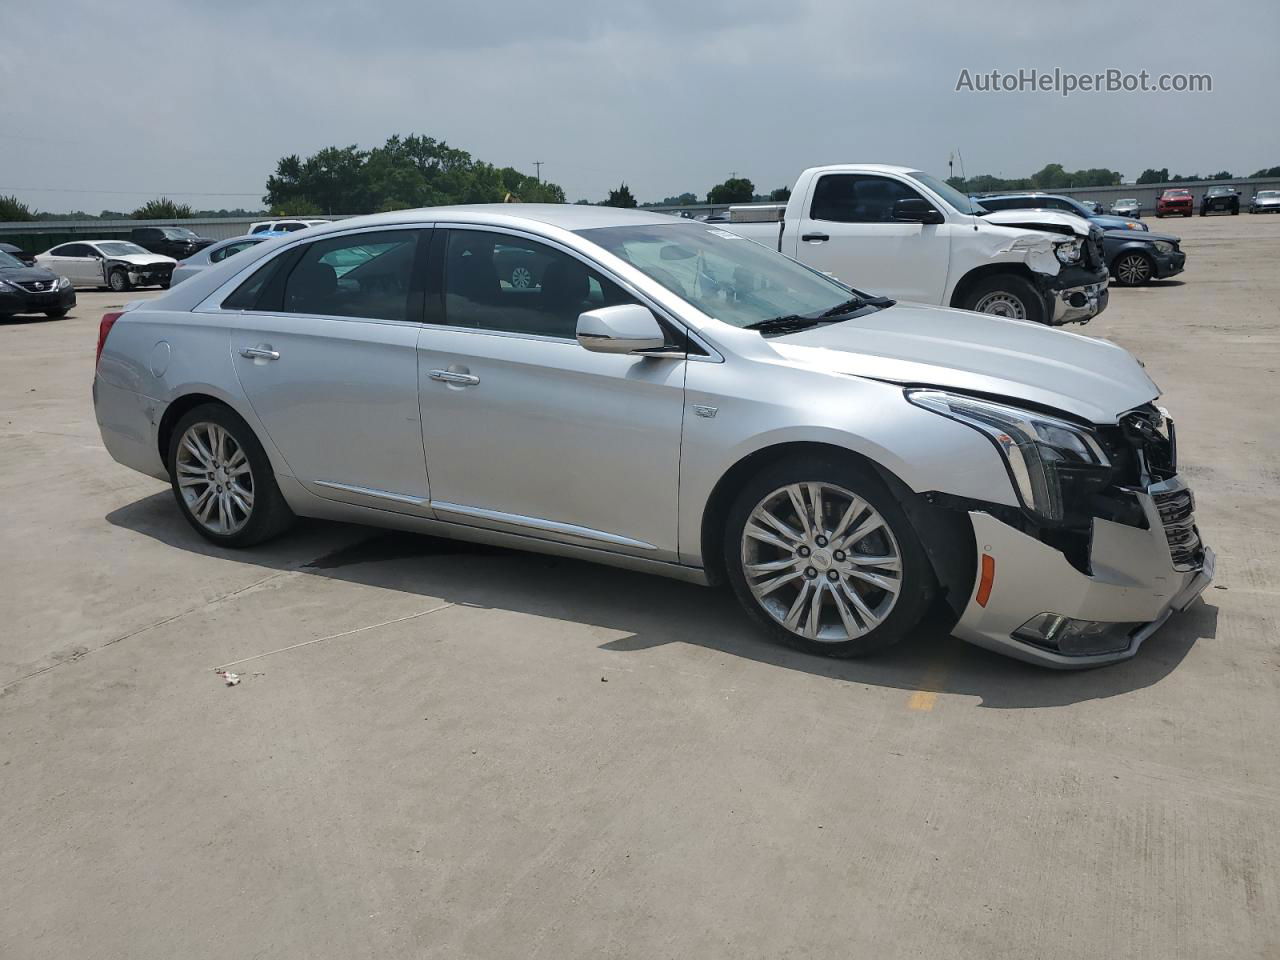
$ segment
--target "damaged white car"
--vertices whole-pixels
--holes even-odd
[[[130,241],[118,240],[96,240],[62,244],[37,255],[35,259],[38,264],[68,278],[75,287],[108,287],[117,293],[137,287],[156,286],[166,289],[171,285],[172,274],[177,262],[174,258],[150,252]]]
[[[1101,246],[1103,232],[1076,215],[1059,212],[1018,210],[992,212],[943,181],[911,168],[878,164],[843,164],[806,169],[799,177],[787,203],[731,206],[727,230],[762,243],[853,286],[897,299],[952,307],[1054,325],[1088,321],[1106,308],[1108,273]]]

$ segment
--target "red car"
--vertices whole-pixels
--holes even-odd
[[[1156,207],[1156,217],[1161,218],[1167,215],[1181,215],[1185,217],[1192,217],[1194,204],[1191,192],[1186,189],[1167,189],[1158,197]]]

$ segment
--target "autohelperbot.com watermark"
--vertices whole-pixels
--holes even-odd
[[[1053,93],[1066,97],[1079,93],[1123,93],[1144,92],[1167,93],[1211,93],[1213,88],[1213,75],[1197,73],[1155,73],[1145,70],[1135,72],[1112,68],[1097,72],[1081,73],[1054,68],[1050,70],[1035,68],[1020,68],[1014,71],[973,71],[963,67],[955,83],[955,92],[992,93],[1020,93],[1024,92]]]

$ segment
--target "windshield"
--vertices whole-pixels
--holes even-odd
[[[195,239],[199,239],[198,235],[188,228],[182,227],[164,228],[165,236],[170,239],[180,239],[184,240]]]
[[[1117,202],[1117,205],[1133,205],[1137,203],[1136,198],[1129,198],[1127,199],[1122,199]]]
[[[1167,190],[1164,195],[1166,197],[1176,197],[1189,196],[1189,192],[1186,190]]]
[[[960,213],[974,215],[981,215],[990,212],[979,203],[945,182],[925,173],[918,171],[913,171],[910,175],[918,180],[931,190],[938,194],[948,204]]]
[[[145,255],[149,252],[134,243],[123,241],[98,242],[97,247],[100,252],[109,256],[124,256],[141,254]]]
[[[1209,189],[1209,195],[1226,195],[1234,192],[1232,188],[1228,187],[1215,187]]]
[[[1264,191],[1259,191],[1256,195],[1260,198],[1266,198],[1268,199],[1280,197],[1280,191],[1272,190],[1266,190]]]
[[[850,301],[851,289],[764,246],[714,226],[695,222],[684,224],[651,224],[581,230],[580,235],[619,257],[707,315],[739,328],[780,317],[818,316]]]
[[[6,252],[0,250],[0,268],[21,268],[26,265]]]

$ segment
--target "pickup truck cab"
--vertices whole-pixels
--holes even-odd
[[[1106,308],[1107,269],[1101,253],[1101,231],[1073,213],[1039,210],[1014,210],[992,213],[950,185],[913,168],[875,164],[843,164],[806,169],[799,177],[786,204],[732,206],[726,230],[758,241],[851,286],[903,300],[954,307],[1053,325],[1088,321]]]
[[[147,251],[177,260],[184,259],[213,244],[214,240],[200,236],[189,228],[176,226],[134,228],[130,233],[129,240]]]

